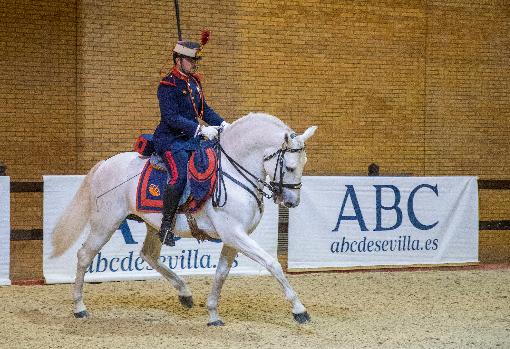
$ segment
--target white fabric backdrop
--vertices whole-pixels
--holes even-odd
[[[129,221],[123,226],[124,236],[121,229],[116,231],[111,239],[94,259],[85,277],[85,281],[139,280],[160,277],[159,273],[155,272],[138,256],[146,233],[145,224]],[[77,261],[76,254],[88,231],[88,226],[79,240],[61,257],[50,259],[51,249],[51,235],[54,227],[63,210],[71,200],[85,176],[44,176],[44,227],[43,264],[44,276],[47,283],[57,283],[74,282]],[[214,274],[216,265],[221,251],[222,243],[205,242],[198,244],[196,239],[179,239],[174,247],[163,246],[160,259],[178,274]],[[266,200],[264,215],[258,227],[251,235],[267,252],[276,257],[277,249],[278,214],[276,205]],[[267,274],[266,270],[256,263],[242,255],[238,255],[230,274]]]
[[[0,176],[0,285],[10,285],[9,273],[10,257],[10,178],[6,176]]]
[[[289,210],[289,269],[311,269],[364,266],[462,263],[478,261],[478,194],[476,177],[303,177],[301,204],[297,208]]]

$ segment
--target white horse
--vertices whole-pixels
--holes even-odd
[[[316,126],[309,127],[302,135],[297,135],[281,121],[273,116],[260,113],[251,113],[236,121],[221,133],[220,144],[224,151],[221,156],[222,168],[229,178],[223,182],[229,198],[222,207],[213,205],[210,198],[201,210],[194,214],[199,228],[203,230],[212,238],[220,238],[223,244],[212,289],[207,301],[209,316],[208,325],[219,326],[224,325],[218,314],[218,302],[221,290],[236,255],[240,252],[263,266],[277,279],[284,291],[286,299],[291,303],[294,319],[300,323],[309,322],[310,318],[304,306],[288,282],[278,261],[262,249],[249,235],[257,226],[261,218],[263,209],[259,204],[262,199],[266,176],[271,179],[270,186],[275,203],[291,207],[298,206],[300,198],[300,183],[304,166],[307,160],[304,145],[316,130]],[[73,293],[74,303],[74,315],[78,318],[89,317],[83,298],[83,286],[85,272],[95,256],[111,237],[124,219],[131,214],[139,217],[147,224],[147,233],[140,254],[149,265],[172,283],[177,290],[181,304],[189,308],[193,306],[192,295],[183,279],[159,261],[161,243],[157,234],[162,218],[161,213],[147,213],[136,211],[136,199],[137,177],[147,160],[132,152],[119,154],[98,163],[90,170],[72,201],[61,217],[54,230],[52,240],[53,256],[60,256],[77,240],[87,223],[92,229],[77,254],[78,261]],[[185,216],[179,213],[176,219],[175,234],[182,237],[192,237]],[[251,193],[245,188],[251,188]]]

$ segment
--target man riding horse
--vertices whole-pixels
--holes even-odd
[[[202,57],[202,48],[208,42],[209,32],[202,32],[201,44],[190,41],[178,41],[173,50],[173,59],[174,65],[172,71],[161,79],[157,93],[161,115],[161,120],[154,133],[153,139],[156,152],[162,158],[169,175],[168,185],[163,196],[163,216],[159,234],[161,240],[165,245],[175,246],[173,227],[174,218],[187,180],[187,164],[190,157],[192,148],[191,144],[196,142],[196,137],[203,136],[211,140],[218,136],[218,126],[226,126],[230,125],[206,103],[200,79],[196,72],[198,68],[198,62]],[[200,125],[199,120],[202,120],[210,126]]]

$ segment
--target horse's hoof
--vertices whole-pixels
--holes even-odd
[[[74,313],[74,317],[77,318],[81,319],[88,318],[90,316],[87,310],[84,310],[77,313]]]
[[[188,309],[193,307],[193,305],[194,305],[192,296],[179,296],[179,300],[182,305]]]
[[[210,322],[206,325],[210,327],[211,326],[218,327],[226,325],[224,323],[224,322],[220,320],[215,320],[217,321]]]
[[[293,313],[294,320],[300,324],[304,324],[310,322],[311,320],[311,318],[309,314],[305,311],[305,312],[297,314],[295,314]]]

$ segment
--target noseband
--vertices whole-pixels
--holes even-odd
[[[217,180],[218,182],[214,191],[212,201],[213,207],[223,207],[227,201],[227,195],[226,188],[223,176],[225,176],[238,185],[250,193],[256,199],[260,211],[262,211],[262,202],[252,189],[222,170],[221,159],[221,153],[223,153],[227,159],[241,176],[247,180],[258,193],[269,199],[282,194],[284,188],[296,190],[301,188],[302,184],[298,183],[293,184],[289,183],[283,183],[283,179],[286,172],[284,170],[284,157],[287,152],[294,153],[303,151],[305,147],[293,149],[285,147],[285,144],[279,149],[273,153],[264,157],[262,161],[267,162],[276,156],[277,159],[274,171],[273,180],[268,183],[253,174],[228,155],[220,144],[220,131],[216,145],[216,150],[218,162],[217,173]],[[275,181],[277,171],[280,174],[279,181]],[[289,136],[294,139],[297,135],[294,133]],[[267,188],[271,193],[266,193],[263,188]],[[262,185],[261,189],[258,184]],[[222,199],[223,194],[224,198]]]

